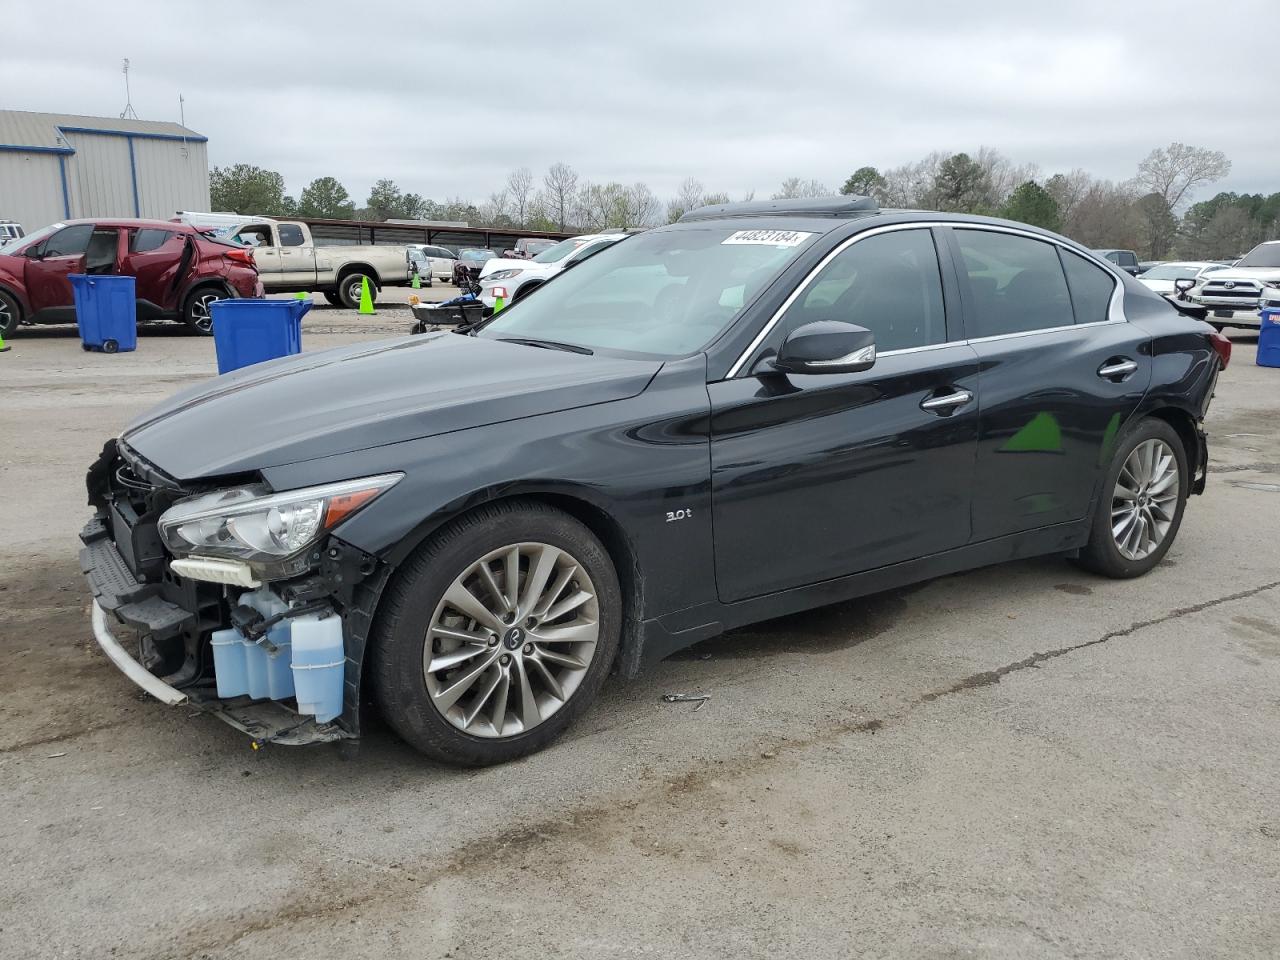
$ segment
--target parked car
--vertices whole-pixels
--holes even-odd
[[[1269,293],[1273,298],[1280,289],[1280,239],[1259,244],[1232,266],[1226,267],[1203,278],[1201,284],[1189,292],[1189,298],[1213,311],[1212,323],[1220,330],[1228,326],[1260,329],[1261,319],[1258,312],[1262,298]]]
[[[496,305],[495,288],[506,290],[507,299],[513,301],[526,295],[564,270],[597,253],[627,236],[621,233],[584,235],[559,242],[528,260],[497,258],[488,261],[480,272],[480,296],[486,307],[491,309]]]
[[[354,309],[359,306],[363,281],[367,279],[372,298],[385,286],[408,286],[412,279],[405,245],[317,245],[306,223],[255,217],[225,230],[227,240],[252,248],[267,293],[320,292],[331,305]]]
[[[880,210],[866,197],[718,205],[616,243],[464,335],[441,332],[303,354],[194,385],[140,417],[107,444],[86,480],[95,516],[82,534],[96,638],[113,661],[156,697],[207,709],[265,741],[300,742],[358,736],[365,693],[406,741],[435,758],[464,765],[502,762],[548,745],[592,701],[611,670],[631,678],[644,666],[727,629],[983,565],[1044,554],[1066,555],[1105,577],[1136,578],[1159,564],[1177,534],[1188,496],[1204,490],[1208,451],[1202,423],[1231,341],[1064,237],[1013,222],[956,214]],[[262,661],[261,636],[283,651],[290,618],[340,624],[341,644],[327,668],[342,671],[344,697],[333,722],[317,722],[281,689],[250,704],[218,696],[209,638]],[[145,637],[132,654],[113,634],[123,624]]]
[[[25,232],[21,224],[15,221],[0,219],[0,244],[6,243],[12,240],[24,237]]]
[[[1140,271],[1139,261],[1135,252],[1131,250],[1115,249],[1094,249],[1093,253],[1110,261],[1118,267],[1131,275],[1137,275]]]
[[[453,283],[461,287],[465,287],[478,280],[482,269],[485,264],[497,257],[495,251],[485,248],[471,248],[463,247],[458,252],[457,259],[453,267]]]
[[[554,246],[558,242],[551,239],[521,238],[516,241],[514,248],[505,250],[502,256],[509,259],[530,259],[540,253]]]
[[[453,278],[453,268],[457,258],[456,254],[444,247],[424,244],[411,244],[406,247],[410,262],[411,275],[414,271],[430,286],[430,281],[437,280],[450,283]]]
[[[1138,275],[1138,280],[1149,288],[1162,295],[1176,295],[1175,281],[1189,279],[1198,281],[1207,274],[1224,269],[1223,265],[1217,263],[1204,261],[1190,261],[1186,262],[1167,262],[1156,265]]]
[[[96,219],[59,222],[0,246],[0,336],[9,336],[19,324],[74,323],[76,318],[70,274],[113,274],[135,276],[138,321],[177,320],[204,334],[211,330],[209,304],[221,298],[263,296],[263,287],[252,253],[239,246],[202,235],[191,225],[151,220]]]

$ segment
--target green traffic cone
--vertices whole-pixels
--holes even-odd
[[[5,344],[4,340],[2,335],[0,335],[0,353],[4,352],[8,352],[10,350],[9,346]]]
[[[302,300],[309,299],[309,294],[303,291],[299,291],[295,293],[295,299]]]
[[[373,300],[371,295],[368,277],[362,277],[360,302],[358,312],[361,315],[376,315],[373,304]]]
[[[411,288],[418,291],[421,287],[420,276],[415,271],[412,276]]]
[[[505,305],[505,299],[500,296],[495,298],[494,313],[495,314],[501,311]]]

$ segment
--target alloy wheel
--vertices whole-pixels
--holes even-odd
[[[1128,560],[1140,560],[1148,556],[1162,544],[1173,522],[1177,508],[1180,484],[1177,458],[1167,443],[1160,439],[1149,439],[1140,443],[1130,452],[1121,469],[1112,496],[1111,518],[1113,538],[1120,553]]]
[[[521,542],[496,549],[468,566],[452,583],[437,606],[428,629],[423,656],[424,680],[433,705],[454,727],[477,737],[502,738],[522,734],[548,719],[568,702],[582,681],[594,657],[600,630],[598,594],[584,567],[570,553],[543,542]]]
[[[212,303],[223,298],[212,292],[198,295],[193,301],[191,311],[191,326],[200,332],[206,334],[212,332],[212,317],[210,307]]]

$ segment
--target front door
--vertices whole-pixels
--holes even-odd
[[[300,224],[284,222],[277,225],[281,278],[282,285],[297,285],[308,286],[316,283],[316,267],[315,248],[309,241],[306,233]]]
[[[712,408],[711,446],[716,575],[720,598],[727,603],[822,581],[960,547],[970,539],[970,502],[976,447],[978,362],[973,350],[961,342],[948,342],[948,319],[933,232],[928,227],[872,232],[856,239],[805,281],[771,332],[737,377],[709,385]],[[872,369],[856,374],[808,375],[752,374],[792,329],[817,320],[840,320],[860,325],[874,332],[879,355]]]
[[[1151,379],[1150,338],[1112,307],[1121,294],[1114,275],[1063,246],[1022,234],[956,226],[951,232],[965,306],[966,331],[981,362],[978,457],[973,514],[975,540],[985,540],[1086,517],[1100,474],[1107,468],[1116,436],[1142,400]]]
[[[24,275],[28,298],[34,315],[50,310],[56,315],[68,314],[67,319],[74,319],[74,299],[68,275],[84,272],[85,254],[94,230],[93,224],[73,224],[51,235],[33,250],[37,255],[26,259]],[[36,318],[50,320],[50,316]]]
[[[267,287],[278,287],[281,282],[281,257],[270,223],[246,224],[228,238],[232,242],[246,246],[252,249],[256,266],[262,281]]]

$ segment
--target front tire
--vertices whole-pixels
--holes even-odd
[[[1149,418],[1140,421],[1121,438],[1104,481],[1094,515],[1090,539],[1077,560],[1082,567],[1107,577],[1123,579],[1144,575],[1159,563],[1173,543],[1181,523],[1190,484],[1187,455],[1178,433],[1164,420]]]
[[[484,507],[455,521],[421,547],[402,567],[382,598],[372,640],[372,681],[376,699],[386,720],[406,741],[426,755],[453,765],[482,766],[511,760],[544,748],[563,732],[596,696],[616,656],[621,628],[621,594],[613,564],[599,540],[574,518],[537,501],[513,501]]]
[[[224,292],[216,289],[205,288],[193,292],[187,298],[183,306],[182,319],[184,324],[190,329],[198,334],[207,336],[212,334],[212,316],[210,307],[213,302],[227,298]]]

